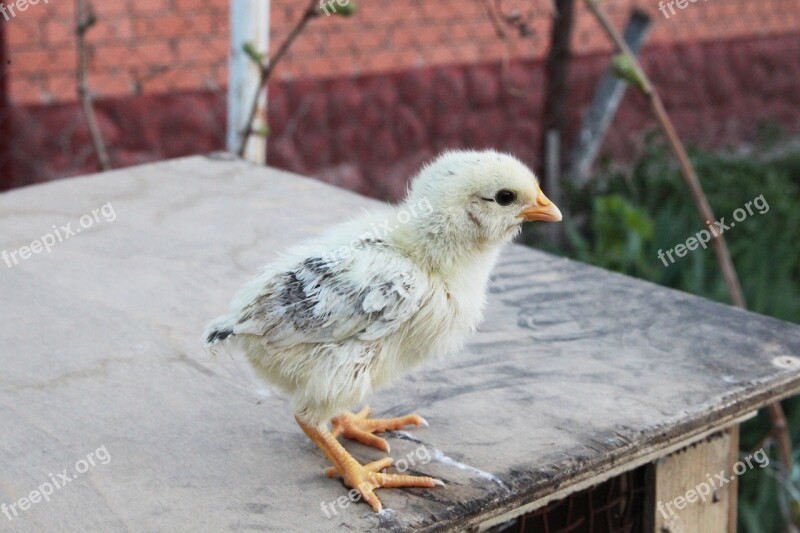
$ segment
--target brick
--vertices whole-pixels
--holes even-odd
[[[277,139],[272,139],[267,144],[267,161],[272,166],[304,174],[308,174],[308,170],[295,144],[289,138],[279,138]]]
[[[128,1],[116,1],[114,2],[92,2],[91,5],[93,11],[96,16],[100,20],[119,15],[125,13],[128,6]]]
[[[61,75],[52,75],[47,78],[46,91],[50,98],[56,101],[62,101],[71,99],[77,97],[77,82],[75,74],[63,74]]]
[[[432,93],[434,109],[438,110],[445,110],[459,112],[467,106],[467,86],[463,70],[463,68],[450,66],[452,67],[443,67],[436,70],[435,81],[432,87]]]
[[[13,78],[15,73],[31,73],[44,74],[50,72],[63,72],[65,68],[69,69],[74,67],[76,63],[76,53],[74,49],[62,48],[51,49],[53,50],[41,49],[36,49],[14,52],[13,50],[9,52],[10,68]]]
[[[414,148],[426,145],[428,140],[427,123],[413,108],[406,106],[402,106],[394,110],[392,119],[397,138],[402,145],[409,147]]]
[[[17,104],[22,105],[28,104],[31,105],[41,103],[45,101],[46,92],[43,84],[40,79],[31,77],[17,76],[11,76],[9,82],[9,96],[11,100]]]
[[[182,60],[186,60],[210,62],[227,55],[228,47],[228,42],[226,36],[205,36],[203,37],[185,37],[177,41],[177,57]]]
[[[92,46],[88,47],[89,65],[89,69],[93,71],[102,70],[119,67],[127,64],[132,55],[131,47],[127,45],[112,45],[104,46]]]
[[[72,44],[73,46],[76,41],[75,26],[73,18],[68,19],[60,18],[54,18],[44,21],[44,37],[48,46]]]
[[[168,37],[173,38],[192,34],[189,22],[186,16],[179,14],[149,14],[146,16],[137,16],[133,17],[132,23],[134,34],[139,37]]]
[[[160,13],[171,12],[170,2],[166,0],[126,0],[128,10],[139,13]],[[114,2],[106,2],[109,3],[116,3]]]
[[[41,26],[36,20],[14,20],[14,24],[7,24],[0,19],[0,23],[5,25],[5,30],[7,46],[12,49],[41,46],[44,38]]]
[[[470,98],[474,105],[481,107],[492,106],[499,96],[500,82],[499,76],[495,69],[487,67],[476,67],[469,70],[467,77],[468,90]]]
[[[101,20],[91,28],[87,35],[87,39],[91,42],[96,43],[102,43],[128,41],[134,36],[133,25],[130,18],[124,17],[118,17],[110,20]]]
[[[215,14],[199,12],[189,15],[189,22],[191,29],[194,33],[207,34],[211,32],[218,32],[222,34],[226,34],[228,30],[228,22],[227,17],[221,18]]]
[[[158,74],[147,79],[142,85],[145,93],[166,93],[195,90],[199,87],[204,87],[207,79],[212,78],[214,73],[210,70],[184,65],[170,65],[164,70],[159,71]]]
[[[93,94],[99,97],[104,97],[126,95],[131,94],[132,90],[132,80],[126,75],[122,73],[115,73],[113,74],[89,72],[87,77],[89,86]]]
[[[208,6],[208,0],[174,0],[175,6],[178,11],[200,11]]]
[[[329,106],[329,123],[331,128],[338,128],[343,126],[352,121],[352,117],[357,113],[363,102],[364,95],[356,83],[350,80],[345,79],[333,81],[326,89],[325,92],[328,96],[330,101]]]

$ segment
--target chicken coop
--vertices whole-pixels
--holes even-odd
[[[219,155],[186,158],[14,191],[0,197],[2,235],[22,233],[24,208],[79,219],[102,197],[112,204],[118,219],[0,278],[3,300],[0,339],[17,354],[6,360],[0,419],[8,435],[0,447],[9,460],[4,476],[6,487],[34,487],[49,479],[40,462],[69,465],[94,443],[103,443],[110,462],[91,467],[80,490],[63,490],[10,523],[14,531],[48,530],[63,524],[80,524],[87,529],[223,530],[227,529],[308,530],[522,531],[687,532],[735,531],[736,477],[745,464],[758,469],[762,460],[737,456],[737,426],[757,409],[800,390],[800,327],[516,245],[504,253],[490,285],[488,319],[462,353],[430,364],[373,398],[376,412],[392,416],[415,410],[427,418],[431,426],[387,433],[397,470],[442,478],[445,488],[378,491],[386,509],[380,513],[348,499],[341,485],[320,475],[327,462],[296,428],[283,398],[260,385],[244,362],[224,352],[208,358],[197,355],[197,328],[262,257],[376,202],[314,180]],[[380,452],[354,443],[349,447],[360,461],[375,460]],[[303,219],[292,216],[298,207],[285,199],[304,198]],[[40,446],[42,459],[25,456],[24,446]],[[58,406],[73,405],[68,416]]]

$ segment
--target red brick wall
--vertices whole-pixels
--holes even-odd
[[[377,197],[397,199],[405,192],[406,179],[426,160],[442,149],[453,147],[493,147],[510,151],[535,167],[541,132],[543,60],[529,60],[512,63],[505,74],[500,63],[443,66],[347,79],[309,80],[271,85],[270,134],[268,163],[308,174]],[[800,32],[778,36],[724,41],[665,44],[648,47],[642,55],[643,67],[649,72],[675,122],[679,134],[690,143],[707,148],[717,148],[754,140],[760,125],[767,123],[781,124],[786,131],[800,133]],[[639,153],[646,129],[657,127],[646,102],[637,92],[628,91],[604,144],[606,154],[622,160]],[[569,74],[568,122],[572,126],[565,143],[568,147],[607,60],[606,54],[577,57]]]
[[[395,73],[342,78],[308,78],[270,84],[268,163],[323,179],[379,198],[396,198],[404,192],[406,178],[437,151],[450,147],[495,147],[515,153],[533,166],[541,134],[538,127],[542,104],[542,60],[512,62],[505,74],[500,63],[430,67]],[[800,132],[800,33],[718,42],[649,46],[641,57],[684,139],[710,149],[753,139],[761,123],[775,122],[790,132]],[[195,92],[170,95],[151,95],[101,100],[97,105],[100,122],[117,166],[220,149],[223,145],[224,94],[219,92]],[[15,152],[29,154],[18,167],[17,184],[29,182],[28,176],[57,176],[94,168],[95,163],[80,110],[73,103],[55,105],[18,107],[15,122],[30,125],[14,137]],[[637,153],[643,132],[654,125],[647,106],[640,96],[629,90],[604,145],[606,153],[622,158]],[[607,57],[601,54],[576,58],[570,73],[569,122],[575,128],[592,94]]]
[[[493,145],[514,152],[531,162],[538,142],[542,83],[541,59],[546,49],[551,0],[505,0],[507,10],[517,5],[535,32],[531,39],[498,40],[479,0],[360,0],[358,14],[352,18],[322,17],[312,23],[280,66],[270,87],[269,162],[297,171],[319,175],[374,195],[394,197],[401,188],[402,176],[441,147]],[[90,84],[98,99],[99,119],[117,166],[222,148],[229,2],[192,0],[95,0],[98,23],[91,31]],[[793,133],[798,132],[800,5],[797,0],[699,0],[667,19],[659,12],[657,0],[603,0],[614,21],[621,27],[633,5],[648,11],[655,23],[643,56],[684,138],[710,147],[750,140],[760,121],[774,120]],[[82,117],[75,104],[73,2],[61,0],[42,1],[3,25],[8,43],[10,94],[14,127],[11,150],[15,164],[13,182],[20,185],[95,169],[95,163]],[[576,58],[570,77],[570,120],[576,125],[607,57],[608,42],[579,2],[573,45]],[[613,154],[629,154],[650,121],[641,100],[631,95],[623,105],[605,146]],[[282,41],[304,3],[298,0],[272,0],[272,46]]]
[[[503,59],[539,59],[545,53],[551,17],[551,0],[505,0],[506,10],[517,7],[535,32],[531,39],[513,39],[507,44],[498,39],[485,13],[482,0],[361,0],[356,17],[321,17],[301,36],[276,74],[281,80],[302,77],[346,77],[435,65],[486,63]],[[88,36],[94,48],[91,59],[91,86],[101,96],[113,96],[211,88],[225,85],[229,2],[217,0],[94,0],[94,7],[99,21]],[[74,2],[65,0],[42,0],[6,23],[12,63],[9,68],[12,101],[23,104],[74,100]],[[667,19],[658,11],[658,0],[603,0],[603,4],[616,24],[623,24],[632,6],[651,14],[655,27],[648,41],[651,45],[758,37],[800,31],[800,3],[796,0],[697,0]],[[573,48],[577,56],[610,50],[608,42],[579,0]],[[272,0],[271,23],[273,48],[285,37],[306,1],[302,0]]]

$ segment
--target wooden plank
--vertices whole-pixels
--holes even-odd
[[[294,425],[287,399],[259,382],[239,354],[207,355],[198,344],[203,325],[226,308],[233,291],[259,267],[286,246],[325,229],[375,202],[315,181],[219,156],[190,158],[31,187],[0,195],[0,250],[13,250],[108,203],[116,216],[10,268],[0,261],[0,425],[5,435],[0,441],[0,503],[12,503],[102,445],[110,452],[110,464],[94,467],[44,502],[34,505],[10,524],[15,531],[53,530],[68,524],[83,530],[292,530],[299,524],[312,531],[387,529],[426,531],[464,529],[653,454],[665,454],[675,445],[729,424],[744,414],[800,389],[796,357],[800,352],[800,327],[521,247],[506,249],[493,276],[485,323],[461,354],[429,363],[374,396],[371,403],[379,416],[418,411],[432,427],[389,435],[394,459],[418,457],[410,470],[443,478],[448,486],[434,490],[382,490],[380,495],[388,511],[376,516],[366,505],[347,505],[325,515],[322,506],[347,493],[339,482],[321,477],[326,460]],[[383,454],[348,442],[347,446],[359,460],[374,460]]]
[[[728,524],[727,533],[736,533],[737,529],[738,488],[738,475],[730,482],[728,508]],[[728,451],[728,465],[735,465],[739,458],[739,449],[740,443],[739,439],[741,426],[737,426],[727,431],[730,436],[730,441]]]
[[[655,507],[652,511],[654,526],[651,531],[661,533],[688,533],[697,531],[727,533],[736,531],[736,513],[738,476],[734,471],[734,466],[738,461],[738,426],[714,435],[657,461],[655,465]],[[758,462],[751,460],[753,467],[758,468]],[[736,469],[741,474],[746,474],[746,470]]]

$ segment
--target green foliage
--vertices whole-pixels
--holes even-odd
[[[338,8],[336,12],[337,15],[347,17],[351,16],[356,13],[357,9],[356,5],[352,0],[346,4]]]
[[[593,202],[592,231],[592,241],[586,238],[571,225],[567,230],[567,235],[571,243],[575,248],[579,259],[613,270],[630,273],[643,277],[651,277],[653,266],[649,264],[644,253],[646,243],[653,238],[653,223],[646,211],[634,205],[621,195],[611,194],[596,197]]]
[[[641,72],[635,63],[626,55],[622,53],[620,53],[613,56],[611,62],[611,68],[616,76],[626,81],[641,91],[644,91],[645,85]]]
[[[598,177],[591,189],[580,194],[592,198],[590,230],[584,233],[593,245],[581,245],[578,239],[570,239],[575,247],[570,253],[586,261],[720,301],[730,302],[712,248],[694,250],[665,267],[658,257],[658,250],[671,250],[708,226],[699,218],[678,169],[663,146],[651,143],[642,159],[628,172],[607,172]],[[761,195],[768,206],[759,210],[751,203],[752,214],[724,233],[750,309],[757,312],[800,323],[800,238],[800,202],[800,151],[775,161],[763,163],[752,159],[736,159],[692,151],[692,159],[717,219],[728,225],[733,221],[733,212]],[[616,248],[631,253],[641,253],[639,257],[626,256],[623,261],[607,252]],[[621,221],[625,221],[625,228],[609,229]],[[648,230],[646,219],[651,223],[652,231]]]
[[[243,46],[243,50],[248,57],[255,63],[259,65],[262,65],[264,61],[264,54],[258,51],[255,47],[251,42],[246,42]]]
[[[269,129],[267,125],[265,125],[259,128],[254,128],[251,133],[256,136],[263,137],[268,137],[269,135]]]
[[[594,180],[588,190],[573,192],[569,202],[573,220],[586,220],[580,227],[568,222],[566,229],[569,248],[560,252],[584,261],[726,303],[730,301],[711,246],[691,251],[666,267],[657,255],[659,250],[670,250],[707,227],[705,221],[699,219],[679,170],[667,148],[661,143],[649,142],[642,158],[626,171],[604,169]],[[800,324],[800,154],[799,150],[769,161],[691,151],[691,158],[716,217],[727,225],[733,221],[733,212],[762,195],[769,209],[752,207],[753,212],[724,233],[750,310]],[[750,470],[739,479],[739,531],[746,533],[764,533],[785,530],[780,506],[788,508],[800,524],[800,467],[796,467],[788,484],[778,482],[775,453],[768,468]],[[742,427],[741,446],[743,453],[750,453],[764,444],[761,439],[769,430],[769,419],[763,413]],[[800,399],[795,398],[784,402],[792,434],[792,440],[800,463]]]

